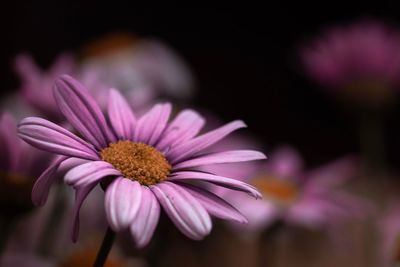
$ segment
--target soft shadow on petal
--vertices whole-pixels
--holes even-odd
[[[144,186],[142,188],[142,198],[140,207],[134,219],[131,223],[130,230],[133,237],[138,248],[142,248],[148,244],[152,237],[158,222],[160,214],[160,206],[156,198],[151,190],[148,187]]]
[[[49,121],[40,118],[28,117],[21,121],[18,128],[18,135],[25,141],[33,146],[46,151],[67,156],[93,160],[98,159],[98,156],[90,144],[87,143],[72,133],[65,129]]]
[[[105,195],[105,209],[109,225],[115,231],[119,231],[129,227],[136,215],[141,205],[142,195],[142,187],[137,181],[133,181],[129,179],[121,177],[118,177],[107,187]]]
[[[202,204],[205,209],[212,215],[219,218],[228,220],[232,220],[241,223],[248,223],[247,219],[234,207],[226,201],[214,194],[201,188],[188,184],[180,183],[178,184],[183,187]]]
[[[181,171],[172,174],[168,179],[171,181],[203,181],[208,182],[224,187],[234,190],[246,192],[256,198],[261,198],[262,196],[257,190],[256,188],[248,184],[238,180],[230,178],[215,175],[208,173],[197,171]]]
[[[168,182],[163,182],[151,187],[158,200],[170,218],[181,232],[190,238],[196,240],[201,240],[211,231],[212,225],[210,217],[208,213],[205,209],[188,191],[176,184]]]

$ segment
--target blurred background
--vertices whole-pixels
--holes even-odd
[[[170,227],[167,220],[158,235],[168,232],[167,243],[153,260],[153,250],[129,252],[129,241],[124,241],[119,256],[127,254],[133,259],[126,266],[248,266],[395,266],[394,259],[400,255],[399,244],[400,229],[390,232],[390,248],[385,247],[386,222],[395,213],[398,193],[400,136],[400,106],[396,96],[400,87],[397,82],[389,83],[384,79],[382,86],[391,91],[390,101],[376,104],[353,99],[363,97],[365,90],[350,96],[340,93],[347,85],[334,85],[341,88],[332,89],[308,70],[304,58],[304,48],[318,46],[318,39],[336,27],[344,27],[364,21],[382,24],[400,37],[399,4],[394,2],[325,2],[308,7],[292,3],[268,3],[264,6],[230,4],[212,8],[191,8],[165,7],[154,4],[150,9],[115,1],[103,4],[92,1],[60,1],[23,2],[13,1],[0,9],[1,48],[0,53],[0,93],[5,107],[14,106],[10,98],[21,86],[21,78],[15,70],[16,55],[30,54],[40,68],[48,69],[60,54],[66,52],[74,54],[80,62],[89,63],[113,42],[103,41],[117,36],[124,48],[141,40],[156,40],[170,49],[182,61],[189,76],[189,89],[163,95],[163,100],[171,98],[180,106],[198,108],[213,117],[217,124],[241,118],[250,126],[245,132],[246,138],[250,136],[269,157],[282,145],[294,147],[301,155],[306,169],[313,169],[348,155],[357,155],[361,162],[360,171],[343,188],[368,201],[366,215],[361,219],[354,219],[332,229],[313,229],[281,225],[269,233],[266,229],[256,237],[236,236],[235,231],[218,221],[212,234],[205,241],[198,243],[187,240]],[[373,126],[360,123],[366,117],[375,119]],[[391,256],[382,256],[386,248]],[[374,128],[371,134],[365,133],[370,127]],[[66,241],[67,246],[77,246]],[[390,258],[389,263],[383,257]]]

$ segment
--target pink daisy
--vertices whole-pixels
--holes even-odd
[[[354,175],[355,171],[354,159],[348,158],[342,159],[312,171],[304,171],[302,158],[296,151],[288,147],[283,147],[274,152],[271,156],[269,161],[262,170],[259,169],[257,173],[249,173],[247,181],[257,187],[263,195],[263,200],[256,201],[245,196],[236,196],[225,190],[217,190],[223,198],[236,206],[248,218],[249,222],[245,227],[252,232],[257,232],[265,229],[277,221],[282,221],[288,224],[297,225],[313,228],[318,228],[338,223],[346,219],[363,216],[369,206],[366,201],[337,188]]]
[[[307,74],[322,85],[337,92],[345,93],[349,96],[363,99],[365,101],[371,101],[376,102],[385,100],[390,96],[391,90],[399,86],[400,82],[400,32],[381,23],[367,20],[343,27],[337,27],[327,31],[322,35],[308,45],[302,50],[301,55],[304,67]]]
[[[261,197],[260,193],[252,186],[238,180],[196,170],[197,167],[209,164],[239,162],[264,159],[264,154],[250,150],[235,150],[206,154],[202,152],[232,132],[246,125],[241,121],[234,121],[207,133],[197,136],[204,124],[204,119],[193,110],[183,110],[170,123],[171,104],[158,104],[142,117],[137,119],[125,100],[116,90],[111,89],[108,106],[109,125],[96,102],[79,82],[65,74],[55,82],[54,91],[55,100],[64,116],[80,135],[80,137],[49,121],[39,118],[31,117],[23,119],[19,126],[19,136],[35,147],[58,154],[59,158],[37,180],[32,193],[33,202],[39,206],[45,203],[51,185],[55,180],[54,174],[62,162],[69,158],[85,159],[87,162],[71,169],[65,176],[65,182],[76,190],[76,202],[74,212],[73,240],[77,239],[79,223],[79,210],[86,197],[96,185],[101,184],[105,189],[105,212],[110,227],[115,231],[129,229],[138,247],[146,245],[150,240],[158,222],[161,206],[180,231],[191,239],[200,240],[209,233],[212,227],[210,215],[243,223],[247,220],[230,204],[212,193],[201,188],[192,182],[206,182],[248,193],[256,198]]]

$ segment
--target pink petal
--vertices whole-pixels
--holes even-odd
[[[93,160],[98,159],[98,154],[93,150],[92,146],[67,130],[51,122],[40,118],[28,117],[21,121],[18,128],[18,135],[25,141],[33,146],[43,150],[67,156]]]
[[[55,174],[57,171],[60,165],[63,161],[67,159],[68,158],[64,156],[60,156],[56,158],[56,159],[42,174],[36,181],[33,187],[31,196],[32,198],[32,202],[37,206],[41,206],[45,204],[47,200],[49,192],[51,186],[55,181],[57,177]]]
[[[174,166],[174,170],[179,169],[201,166],[211,164],[229,163],[249,161],[264,159],[267,157],[262,153],[257,151],[249,150],[233,150],[231,151],[219,152],[197,157],[193,159],[181,162]]]
[[[118,176],[122,174],[111,165],[111,164],[104,161],[90,161],[92,162],[85,163],[75,167],[66,173],[64,179],[66,183],[76,188],[79,187],[86,186],[92,183],[95,183],[99,181],[103,178],[107,176]]]
[[[168,126],[163,134],[163,136],[160,140],[156,147],[161,151],[164,151],[167,147],[172,147],[184,141],[188,140],[192,138],[198,134],[202,128],[205,122],[204,118],[202,117],[196,112],[188,109],[183,111],[178,114],[175,118]]]
[[[140,202],[140,208],[131,224],[130,229],[132,235],[138,248],[141,248],[147,245],[152,237],[158,222],[160,214],[160,206],[156,198],[149,188],[143,185],[142,190],[142,198]]]
[[[99,106],[83,85],[68,75],[64,75],[56,80],[54,88],[54,98],[58,105],[60,110],[75,129],[79,131],[79,133],[99,150],[102,148],[107,147],[109,143],[115,142],[115,138],[108,127]]]
[[[181,232],[190,238],[196,240],[201,240],[211,231],[212,225],[210,217],[205,209],[190,193],[180,186],[169,182],[163,182],[151,187],[151,189],[170,218]]]
[[[93,183],[77,188],[75,192],[75,203],[73,209],[73,220],[72,233],[71,238],[72,236],[72,241],[75,242],[78,240],[79,230],[79,215],[80,209],[84,201],[90,192],[94,189],[97,184],[97,183],[93,182]]]
[[[236,221],[240,223],[248,223],[247,219],[234,207],[223,199],[216,195],[210,192],[195,186],[188,184],[179,183],[179,185],[183,186],[189,193],[199,201],[202,206],[206,209],[208,213],[216,217],[223,219]]]
[[[119,177],[114,180],[107,188],[105,195],[105,209],[107,217],[108,222],[110,226],[114,231],[118,231],[122,230],[126,228],[131,224],[137,213],[141,205],[142,193],[142,187],[137,181],[133,181],[127,178]]]
[[[135,142],[142,142],[150,145],[154,145],[158,140],[163,132],[166,126],[172,109],[171,104],[167,103],[168,104],[157,104],[138,121],[137,126],[135,130]]]
[[[182,161],[198,153],[219,141],[232,132],[240,128],[246,127],[243,121],[234,121],[227,124],[217,129],[182,143],[173,148],[167,152],[166,156],[170,159],[171,163],[177,163]]]
[[[247,193],[251,195],[256,198],[261,198],[262,195],[258,192],[256,188],[250,185],[239,180],[229,178],[215,175],[207,173],[196,171],[181,171],[172,174],[168,179],[171,181],[200,181],[209,182],[234,190],[242,191]]]
[[[108,106],[108,110],[109,118],[115,132],[120,139],[127,140],[125,139],[131,140],[133,137],[133,132],[134,126],[136,122],[136,119],[132,111],[125,98],[115,89],[111,89],[109,99]]]

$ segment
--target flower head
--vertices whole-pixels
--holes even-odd
[[[300,156],[292,149],[284,146],[271,155],[270,160],[262,170],[252,174],[247,181],[257,187],[262,194],[264,200],[257,201],[241,196],[232,196],[230,192],[225,191],[223,198],[235,204],[242,213],[248,218],[249,222],[247,229],[257,232],[280,220],[286,223],[316,228],[336,223],[350,217],[355,217],[364,215],[367,205],[365,201],[333,187],[341,184],[354,174],[354,160],[347,158],[338,161],[310,172],[304,172],[303,167],[303,162]]]
[[[310,77],[320,83],[324,86],[360,102],[373,103],[381,103],[390,100],[392,90],[400,86],[400,32],[380,23],[371,21],[362,21],[346,27],[338,27],[325,32],[324,35],[314,41],[303,49],[301,55],[305,70]]]
[[[54,97],[61,111],[69,122],[79,133],[82,138],[47,120],[32,117],[23,119],[19,126],[19,136],[31,145],[61,155],[37,180],[32,193],[33,203],[40,205],[45,203],[50,186],[54,181],[54,174],[62,162],[69,158],[85,159],[87,162],[71,169],[65,176],[65,182],[76,189],[76,200],[74,218],[73,240],[77,239],[80,206],[93,188],[100,183],[105,188],[105,209],[108,222],[114,231],[129,229],[138,246],[144,246],[149,242],[159,219],[160,205],[183,234],[195,240],[201,239],[211,231],[210,215],[243,223],[247,220],[226,201],[193,183],[207,182],[248,193],[257,198],[261,196],[254,187],[241,181],[197,170],[197,167],[209,164],[240,162],[266,158],[262,153],[250,150],[236,150],[204,154],[203,151],[219,141],[232,132],[246,125],[241,121],[235,121],[207,133],[197,136],[204,124],[204,119],[193,110],[183,110],[170,123],[171,104],[156,104],[148,113],[137,119],[124,98],[115,90],[110,91],[108,110],[109,125],[95,101],[78,81],[66,75],[56,81],[54,89]]]

